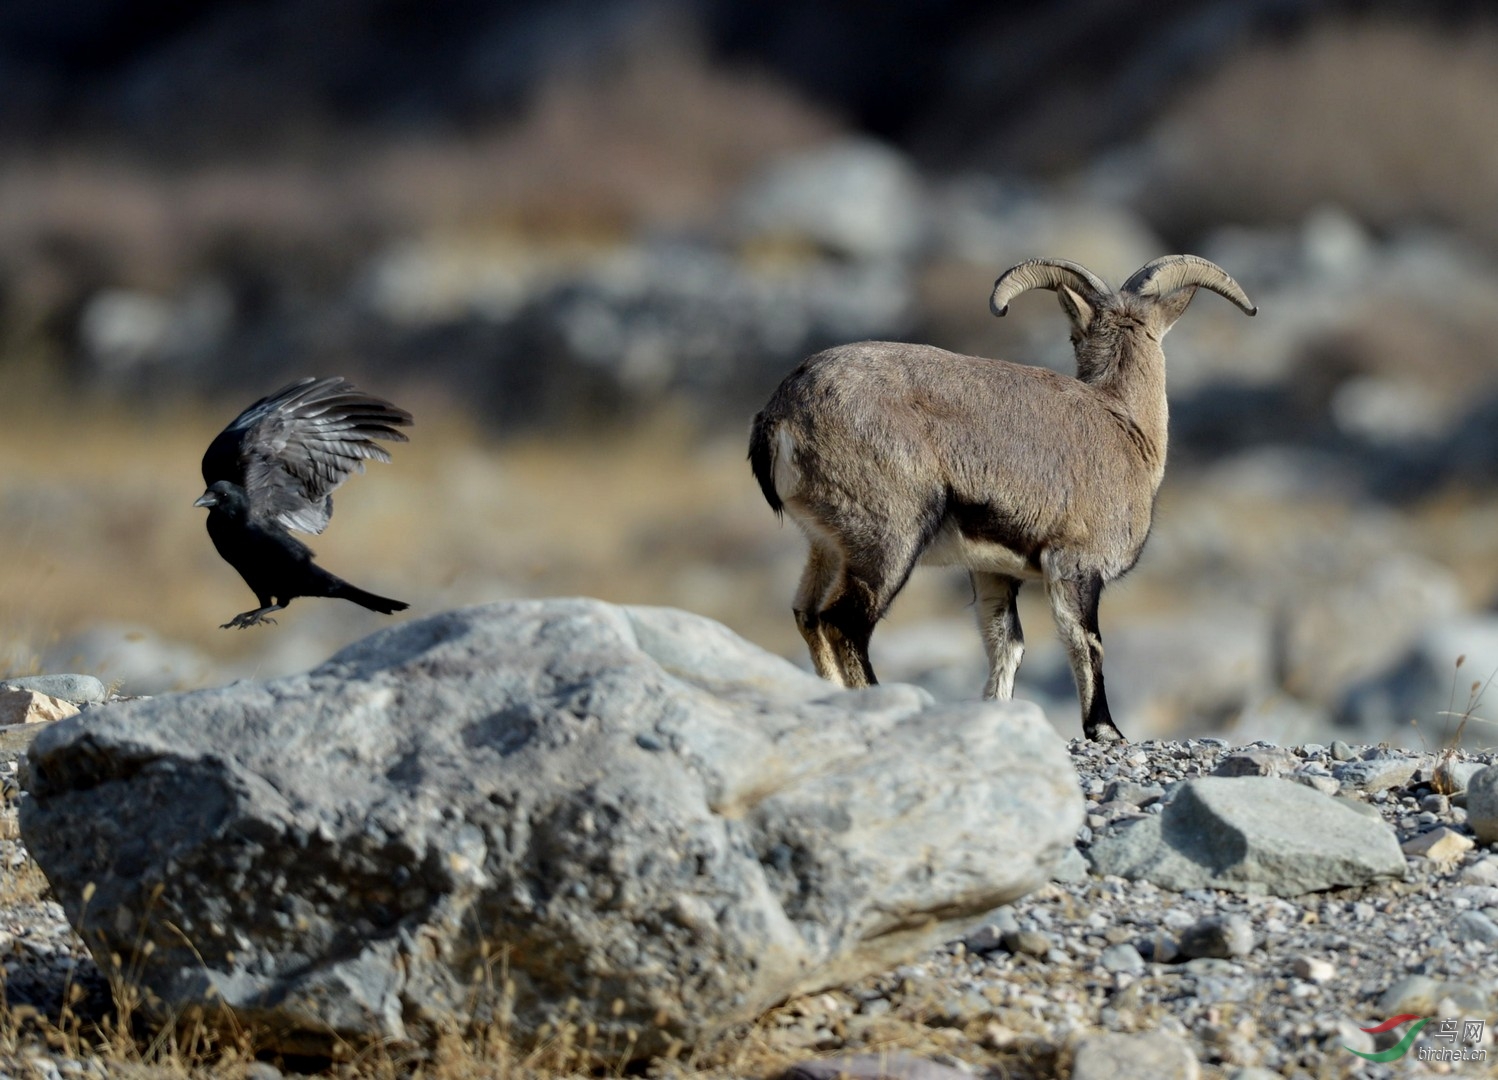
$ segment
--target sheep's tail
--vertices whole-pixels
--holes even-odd
[[[748,457],[755,477],[770,508],[779,516],[784,511],[784,499],[793,496],[800,487],[800,476],[794,462],[795,446],[793,439],[783,424],[767,419],[763,412],[756,416],[752,425]]]

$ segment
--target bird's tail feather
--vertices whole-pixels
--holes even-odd
[[[388,614],[407,609],[410,604],[374,594],[340,580],[331,595],[337,598],[346,599],[373,611]]]

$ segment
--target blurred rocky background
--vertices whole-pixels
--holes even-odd
[[[836,342],[888,336],[1070,369],[1065,321],[1044,295],[995,321],[985,301],[998,272],[1036,254],[1076,259],[1115,283],[1157,254],[1190,250],[1224,265],[1262,308],[1255,321],[1204,295],[1169,338],[1173,449],[1151,545],[1103,604],[1110,698],[1127,733],[1439,744],[1497,742],[1482,694],[1498,663],[1498,24],[1480,0],[1226,0],[1164,7],[1135,0],[930,0],[862,5],[820,0],[254,0],[10,0],[0,11],[0,654],[6,674],[77,668],[143,693],[302,669],[386,621],[347,604],[299,600],[272,629],[219,631],[252,598],[204,535],[197,461],[213,434],[248,402],[303,374],[343,374],[415,412],[411,444],[343,490],[330,530],[312,544],[327,567],[363,586],[413,602],[411,616],[503,596],[580,594],[693,609],[804,663],[789,611],[803,542],[764,507],[743,459],[748,418],[805,353]],[[879,671],[957,698],[977,695],[984,669],[964,576],[920,571],[874,640]],[[1021,604],[1030,646],[1020,683],[1068,734],[1078,729],[1070,680],[1039,594]]]

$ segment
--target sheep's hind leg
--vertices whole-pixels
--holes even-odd
[[[869,657],[869,643],[875,626],[904,584],[915,564],[918,550],[875,549],[848,554],[839,579],[834,586],[820,615],[820,619],[846,686],[854,688],[878,684]]]
[[[1046,586],[1051,608],[1062,640],[1068,652],[1081,706],[1084,735],[1090,740],[1107,743],[1127,741],[1112,720],[1105,695],[1103,675],[1103,652],[1098,623],[1098,605],[1103,585],[1101,577],[1094,574],[1079,579],[1047,577]]]
[[[971,578],[978,605],[978,623],[989,661],[990,672],[984,691],[984,698],[1006,700],[1012,697],[1014,680],[1024,652],[1024,640],[1017,609],[1017,596],[1022,583],[1019,579],[997,573],[972,571]]]
[[[836,550],[812,540],[807,562],[793,604],[793,612],[798,629],[807,645],[814,668],[819,676],[839,685],[846,685],[822,622],[821,612],[831,585],[840,572],[842,559]]]

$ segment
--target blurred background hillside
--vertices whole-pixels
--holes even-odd
[[[410,617],[497,597],[582,594],[691,608],[805,664],[788,609],[804,545],[765,508],[743,459],[748,421],[782,376],[812,350],[853,339],[898,338],[1071,369],[1065,322],[1043,293],[995,321],[985,301],[997,273],[1037,254],[1075,259],[1116,283],[1155,255],[1189,250],[1222,264],[1261,306],[1255,321],[1205,293],[1169,338],[1172,452],[1150,546],[1102,606],[1111,699],[1126,733],[1441,744],[1498,659],[1498,21],[1479,0],[1221,0],[1172,7],[1127,0],[852,2],[719,0],[11,0],[0,11],[0,574],[0,657],[9,671],[86,669],[141,693],[302,669],[391,620],[333,601],[298,600],[272,629],[218,630],[253,599],[204,535],[197,462],[210,439],[240,408],[296,376],[340,373],[416,414],[411,443],[342,490],[330,530],[312,543],[324,565],[362,586],[413,602]],[[875,667],[948,696],[977,696],[984,668],[964,576],[920,571],[875,639]],[[1040,594],[1022,603],[1030,648],[1020,681],[1067,734],[1078,729],[1073,691]],[[1479,701],[1466,743],[1498,743]]]

